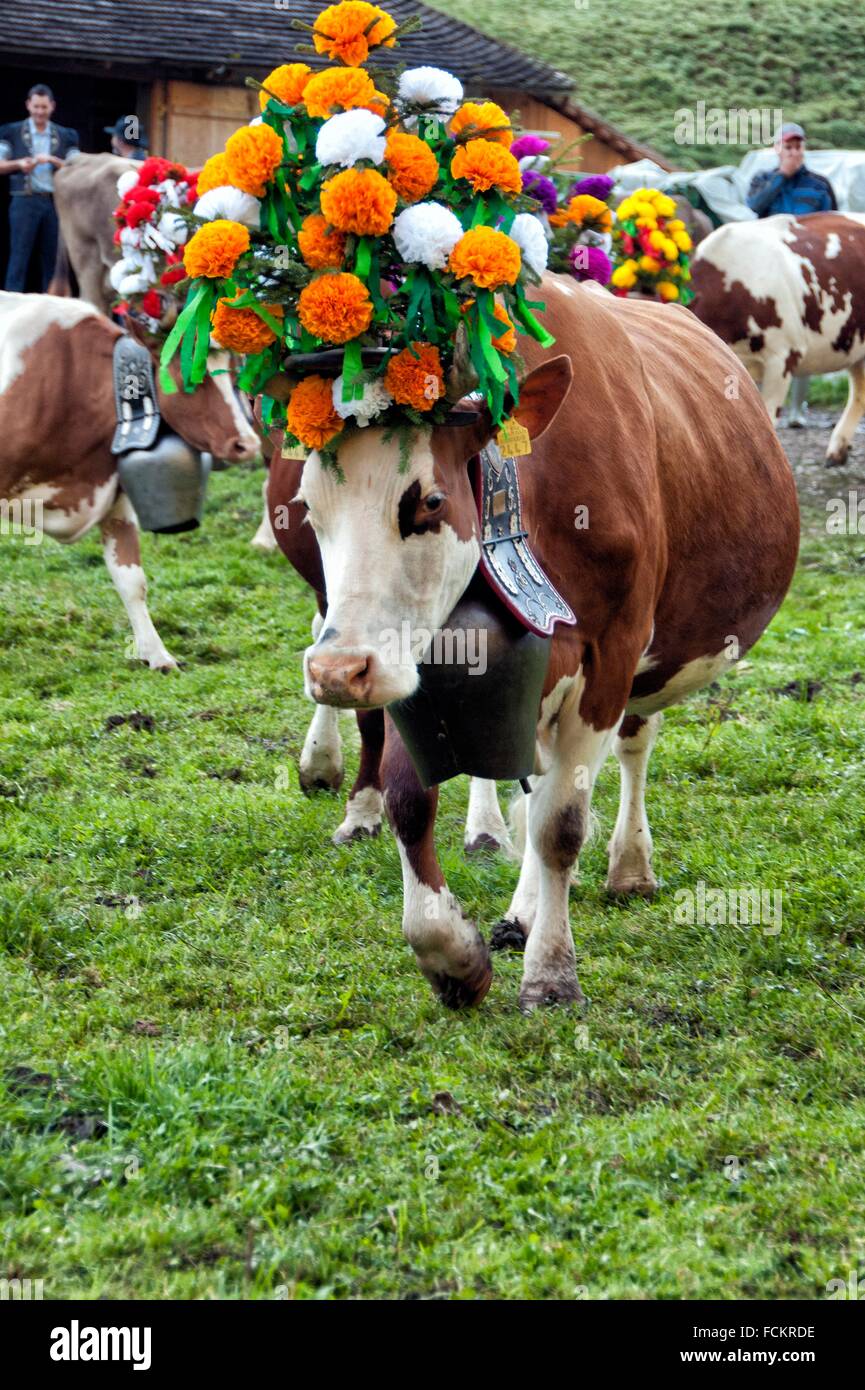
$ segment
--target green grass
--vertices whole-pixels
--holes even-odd
[[[661,0],[546,0],[538,6],[506,4],[501,0],[434,0],[434,6],[531,54],[574,78],[574,98],[622,128],[633,139],[650,144],[684,169],[739,162],[747,147],[679,145],[675,139],[677,109],[696,110],[698,101],[723,110],[750,108],[783,109],[784,119],[802,122],[814,147],[865,148],[865,120],[861,99],[862,73],[865,62],[865,9],[860,0],[695,0],[677,5]]]
[[[602,829],[586,852],[571,908],[587,1014],[552,1009],[524,1019],[516,1008],[521,959],[497,956],[493,991],[479,1011],[455,1016],[437,1006],[400,935],[401,879],[392,837],[336,850],[329,842],[342,802],[332,794],[304,800],[294,770],[309,714],[298,668],[313,605],[285,563],[248,548],[258,515],[260,476],[238,470],[214,476],[206,528],[190,537],[144,541],[153,615],[165,642],[188,667],[164,678],[124,660],[127,629],[94,538],[67,550],[4,539],[0,552],[0,1074],[2,1275],[44,1279],[45,1297],[815,1298],[865,1259],[865,1082],[861,1053],[865,927],[863,709],[863,542],[811,529],[791,597],[739,677],[670,714],[653,758],[649,803],[662,890],[656,901],[617,906],[604,899],[605,842],[615,811],[615,767],[605,769],[596,802]],[[438,834],[449,884],[487,930],[507,906],[517,869],[504,861],[465,862],[460,847],[466,785],[445,788]],[[674,893],[698,882],[783,890],[785,917],[777,937],[749,927],[676,926]],[[824,683],[811,701],[772,692],[805,677]],[[147,712],[155,728],[105,727],[112,713]]]

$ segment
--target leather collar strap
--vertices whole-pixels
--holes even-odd
[[[111,445],[111,453],[117,455],[131,450],[148,449],[154,444],[160,427],[160,413],[155,388],[152,358],[149,350],[128,334],[122,334],[115,342],[113,358],[113,381],[117,423]]]
[[[532,552],[522,523],[520,494],[516,459],[503,456],[495,441],[491,441],[473,461],[475,495],[480,519],[482,550],[479,569],[508,610],[537,635],[550,636],[557,622],[576,626],[577,618],[541,568]]]

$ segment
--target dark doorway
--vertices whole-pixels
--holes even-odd
[[[37,67],[0,66],[0,125],[26,117],[25,100],[29,88],[40,81],[52,87],[57,104],[53,119],[59,124],[78,130],[81,149],[86,152],[109,151],[111,138],[103,132],[103,127],[114,123],[119,116],[134,113],[139,114],[145,127],[148,113],[146,106],[147,89],[134,81],[53,71],[48,64]],[[0,177],[0,287],[4,281],[9,252],[9,177]],[[32,264],[27,290],[39,291],[35,268]]]

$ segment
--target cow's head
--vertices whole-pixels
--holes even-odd
[[[183,390],[178,361],[175,357],[168,369],[178,389],[173,393],[164,392],[159,383],[159,360],[163,338],[149,332],[141,322],[131,315],[126,319],[130,332],[149,349],[153,358],[160,412],[167,425],[189,445],[200,452],[208,452],[215,458],[235,462],[254,459],[261,452],[261,441],[253,426],[250,408],[234,387],[231,355],[225,350],[211,350],[207,362],[208,371],[202,383],[192,393]]]
[[[420,635],[440,629],[466,589],[480,558],[479,520],[466,465],[494,433],[488,413],[478,407],[474,423],[418,429],[413,435],[408,461],[400,461],[400,442],[383,429],[372,427],[350,432],[338,450],[339,473],[322,463],[316,451],[310,454],[304,467],[298,498],[305,504],[320,547],[328,600],[327,614],[317,641],[306,651],[304,664],[307,692],[319,703],[350,707],[378,707],[413,694],[418,682],[417,664],[425,644]],[[514,415],[535,440],[551,425],[569,389],[573,369],[564,355],[541,365],[524,380]]]

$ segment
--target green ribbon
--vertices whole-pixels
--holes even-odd
[[[538,321],[532,313],[527,302],[519,293],[514,299],[514,313],[528,333],[538,341],[543,347],[548,348],[554,345],[556,340]],[[535,307],[544,308],[544,304],[536,304]]]
[[[167,368],[182,342],[186,341],[187,329],[193,326],[202,304],[207,303],[208,319],[215,291],[210,281],[204,280],[190,286],[184,307],[165,341],[160,358],[159,380],[162,390],[167,394],[175,393],[177,388]],[[181,367],[184,383],[188,390],[189,378],[181,360]],[[187,351],[187,355],[192,351],[191,347]],[[190,371],[192,364],[190,359],[189,366]]]
[[[362,352],[360,339],[356,338],[346,345],[343,356],[343,377],[342,398],[343,402],[362,399],[364,388],[363,380],[358,380],[362,370]]]

